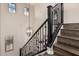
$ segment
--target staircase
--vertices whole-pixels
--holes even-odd
[[[63,26],[63,29],[61,29],[61,34],[62,35],[58,36],[58,40],[56,44],[54,44],[54,55],[63,56],[78,56],[79,54],[79,23],[72,23],[68,24],[64,24]]]

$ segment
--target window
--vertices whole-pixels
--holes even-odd
[[[16,4],[14,3],[10,3],[8,4],[9,12],[10,13],[15,13],[16,9]]]

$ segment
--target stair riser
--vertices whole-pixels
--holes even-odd
[[[72,30],[66,30],[62,29],[61,31],[61,35],[63,35],[75,37],[79,37],[79,31],[77,29],[76,31]]]
[[[79,29],[79,24],[66,24],[62,27],[64,27],[64,29]]]
[[[79,41],[74,39],[75,40],[72,39],[60,37],[58,37],[58,42],[59,42],[69,45],[74,47],[79,48]]]
[[[54,46],[54,54],[58,54],[60,56],[75,56],[75,55],[64,50]]]

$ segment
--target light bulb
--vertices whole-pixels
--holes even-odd
[[[24,8],[24,15],[26,16],[27,15],[28,17],[29,13],[29,8]]]
[[[32,33],[32,29],[30,28],[28,28],[26,33],[28,34],[26,35],[30,37]]]

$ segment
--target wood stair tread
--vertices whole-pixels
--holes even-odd
[[[69,52],[76,55],[79,55],[79,49],[66,45],[61,43],[56,43],[58,44],[53,45],[59,48]]]
[[[75,31],[79,31],[79,29],[62,29],[60,30],[64,30]]]
[[[73,25],[71,24],[76,25],[74,24],[79,25],[79,23],[65,23],[62,25]]]
[[[57,36],[59,37],[71,39],[75,40],[79,40],[79,38],[77,37],[70,36],[62,35],[61,36]]]
[[[79,37],[79,30],[73,29],[61,29],[61,35],[63,35],[75,37]]]
[[[54,51],[54,54],[52,55],[57,56],[62,56],[62,54],[58,51]]]

